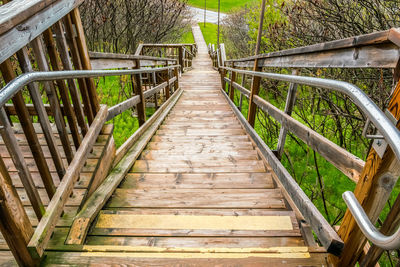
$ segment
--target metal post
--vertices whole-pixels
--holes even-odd
[[[289,115],[291,115],[295,104],[296,99],[297,85],[296,83],[290,83],[286,101],[285,108],[284,112]],[[281,159],[283,152],[287,134],[287,130],[286,128],[282,126],[280,130],[280,131],[276,152],[276,156],[280,159]],[[292,71],[292,75],[297,75],[299,70],[295,69]]]
[[[205,0],[204,11],[204,29],[206,26],[206,0]]]
[[[219,38],[220,34],[220,0],[218,0],[218,27],[217,42],[217,46],[219,47],[220,42]]]

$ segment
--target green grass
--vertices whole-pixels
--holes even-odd
[[[217,30],[218,29],[217,25],[210,23],[206,23],[206,27],[204,27],[204,23],[198,23],[198,25],[199,25],[205,40],[206,44],[208,45],[209,43],[217,45]],[[221,39],[220,41],[222,41]]]
[[[191,29],[190,30],[184,33],[181,38],[180,43],[193,43],[195,42],[194,39]]]
[[[235,9],[243,6],[246,4],[257,1],[258,0],[220,0],[220,11],[224,13],[228,13]],[[207,10],[218,11],[218,0],[192,0],[188,0],[188,4],[192,6],[200,8],[204,8],[205,4],[205,1],[206,1]]]
[[[127,99],[127,97],[120,95],[121,87],[124,86],[125,91],[128,95],[131,90],[129,80],[125,75],[122,78],[115,76],[97,79],[98,85],[97,89],[101,104],[107,104],[109,108]],[[139,127],[138,119],[132,115],[134,115],[133,111],[130,109],[125,111],[119,115],[109,122],[114,124],[114,130],[113,135],[117,147],[121,146]],[[146,108],[146,117],[148,118],[155,112],[155,108]]]

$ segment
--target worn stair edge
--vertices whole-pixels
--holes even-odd
[[[289,194],[294,203],[315,232],[322,245],[327,249],[327,252],[338,256],[341,254],[345,244],[331,226],[321,214],[297,183],[278,159],[272,151],[258,135],[227,95],[221,87],[222,93],[241,123],[244,127],[250,137],[257,146],[260,152],[260,156],[264,157],[273,170],[279,181]]]
[[[98,188],[84,204],[82,209],[75,217],[71,227],[70,231],[66,240],[66,244],[71,245],[76,245],[83,244],[87,234],[89,227],[91,223],[105,204],[116,188],[124,178],[148,143],[151,139],[169,112],[174,106],[184,90],[180,89],[170,98],[170,103],[165,103],[165,108],[156,120],[149,120],[145,123],[148,123],[145,131],[137,131],[134,135],[136,138],[129,139],[135,140],[133,145],[110,173],[108,176]]]

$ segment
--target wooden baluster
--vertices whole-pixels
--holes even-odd
[[[0,133],[16,168],[17,169],[22,183],[27,193],[27,194],[38,220],[40,220],[45,212],[45,210],[36,187],[33,180],[30,172],[26,163],[21,149],[18,144],[17,140],[14,134],[6,113],[3,106],[0,109]]]
[[[60,105],[58,100],[57,95],[53,82],[45,82],[44,86],[48,99],[50,103],[50,108],[52,112],[54,119],[56,127],[58,131],[63,148],[68,161],[71,162],[73,157],[73,153],[69,139]],[[31,43],[35,56],[38,66],[41,71],[50,71],[49,65],[43,48],[43,43],[41,37],[37,37],[39,38],[34,39]],[[57,159],[55,163],[58,174],[61,180],[65,173],[65,169],[61,161],[61,165],[60,167]],[[53,155],[53,160],[55,158]]]
[[[174,75],[176,78],[175,82],[174,83],[174,89],[175,87],[174,91],[178,90],[179,88],[179,74],[178,67],[175,67],[174,70]]]
[[[169,78],[170,80],[169,70],[166,70],[164,75],[165,79],[166,83],[167,81],[167,86],[165,87],[166,99],[167,101],[170,97],[170,89]]]
[[[229,96],[232,101],[234,101],[234,94],[235,90],[233,86],[234,81],[235,83],[236,77],[236,72],[232,71],[230,85],[229,92]]]
[[[153,71],[152,76],[153,87],[157,86],[157,79],[155,71],[154,73]],[[157,95],[159,94],[155,93],[154,95],[154,99],[155,109],[157,110],[159,108],[158,105],[158,100]]]
[[[183,55],[183,47],[181,46],[179,46],[178,51],[179,55],[178,53],[178,60],[180,66],[181,64],[181,72],[184,72],[184,68]]]
[[[87,48],[84,32],[80,15],[78,7],[76,8],[70,13],[72,22],[75,26],[75,28],[77,35],[77,44],[81,62],[83,69],[88,70],[92,70],[89,54]],[[91,103],[93,114],[96,115],[100,107],[99,102],[97,95],[96,88],[95,84],[92,78],[87,78],[86,80],[87,84],[89,99]]]
[[[296,101],[297,86],[298,85],[294,83],[290,83],[286,101],[285,108],[284,112],[289,115],[291,115]],[[276,156],[280,159],[281,159],[283,152],[287,134],[287,130],[286,128],[282,126],[280,130],[276,152]],[[295,69],[293,70],[292,71],[292,75],[297,75],[299,70]]]
[[[85,121],[82,106],[75,81],[72,79],[67,80],[73,104],[73,106],[83,137],[87,133],[88,127]],[[64,68],[64,70],[73,70],[72,64],[68,52],[68,48],[61,21],[59,21],[54,25],[54,29],[56,34],[56,38],[58,46],[61,60]]]
[[[73,63],[76,70],[82,70],[82,67],[77,44],[76,40],[74,36],[74,29],[70,15],[64,16],[64,22],[65,28],[67,35],[67,42],[69,43],[70,51],[72,58]],[[84,110],[87,117],[88,123],[91,124],[94,118],[93,111],[89,97],[87,86],[85,79],[81,78],[82,79],[78,79],[79,88],[81,93],[83,104],[84,102]]]
[[[37,266],[38,262],[33,259],[28,251],[27,246],[33,234],[33,228],[26,213],[22,203],[15,188],[12,184],[12,181],[2,158],[0,156],[0,230],[16,260],[20,266]]]
[[[239,106],[239,110],[242,111],[243,98],[243,94],[244,93],[240,92]],[[242,76],[241,86],[244,87],[245,87],[245,84],[246,76],[244,73]]]
[[[31,125],[30,117],[20,122],[23,128],[29,144],[30,144],[33,156],[42,179],[47,193],[50,199],[53,197],[56,189],[46,160],[34,128],[23,124],[29,119],[29,125]],[[59,164],[62,166],[61,158],[59,154],[58,149],[50,124],[42,99],[39,89],[36,83],[31,83],[27,85],[33,103],[47,143],[47,144],[52,156],[56,159],[60,160]],[[29,59],[27,50],[24,46],[17,54],[18,60],[21,68],[24,73],[31,72],[34,70]]]
[[[55,190],[51,175],[40,144],[38,139],[32,122],[25,104],[25,102],[22,94],[20,90],[12,99],[14,105],[19,119],[28,143],[39,171],[44,182],[48,182],[46,189],[48,191],[49,197],[54,194]],[[20,173],[21,171],[24,176],[25,177],[20,179],[32,179],[21,152],[18,155],[18,151],[10,151],[10,153],[16,153],[14,154],[22,157],[14,163]],[[15,74],[9,60],[7,60],[0,65],[4,80],[8,83],[15,78]],[[3,120],[3,124],[9,125],[9,131],[8,135],[12,135],[9,138],[11,143],[13,137],[15,140],[15,146],[19,146],[13,134],[11,126],[7,117],[7,124]],[[36,190],[35,186],[32,182],[33,189],[26,189],[31,191],[31,201],[36,202],[35,190]],[[41,215],[41,209],[38,203],[36,213]],[[8,142],[3,138],[6,145],[14,146],[14,145]],[[3,107],[4,115],[7,116]],[[26,167],[26,171],[21,169]],[[27,186],[31,186],[28,183]],[[40,198],[39,200],[41,205]]]
[[[74,143],[76,148],[78,148],[81,142],[81,138],[77,124],[77,120],[75,115],[73,109],[72,109],[67,87],[64,80],[57,80],[57,83],[59,90],[60,95],[63,103],[64,111],[68,121],[68,125],[71,131]],[[52,32],[49,28],[43,34],[50,60],[53,70],[58,71],[62,70],[61,63],[59,59]]]
[[[134,89],[136,95],[139,95],[141,101],[136,107],[138,115],[139,124],[140,126],[144,124],[146,120],[145,107],[145,99],[143,93],[142,83],[140,74],[136,74],[131,76],[132,85]],[[140,69],[140,60],[136,60],[136,64],[135,69]]]

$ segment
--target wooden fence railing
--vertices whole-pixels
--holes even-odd
[[[156,106],[161,102],[166,102],[179,87],[179,71],[183,66],[190,67],[195,45],[190,50],[190,45],[182,46],[182,56],[173,58],[96,53],[88,52],[78,7],[82,0],[25,1],[3,1],[4,5],[0,6],[0,97],[0,133],[2,138],[0,158],[0,230],[19,266],[37,266],[48,242],[62,214],[70,196],[78,193],[74,187],[97,138],[107,128],[104,123],[132,107],[136,109],[140,126],[146,122],[146,99],[153,98]],[[111,108],[100,104],[98,97],[95,78],[105,76],[119,76],[126,75],[133,91],[131,96]],[[112,163],[98,161],[94,167],[93,175],[87,179],[88,186],[82,201],[90,197],[107,175]],[[123,149],[116,152],[114,142],[111,137],[102,158],[122,157]],[[26,192],[20,196],[16,189],[16,183],[22,184],[18,191]],[[35,216],[27,215],[32,208]],[[181,57],[182,65],[176,64]],[[28,153],[32,159],[25,159]]]
[[[135,53],[136,56],[141,55],[154,56],[177,59],[180,66],[182,66],[182,70],[183,72],[192,67],[192,59],[196,56],[197,52],[197,44],[140,44],[137,49]]]
[[[295,200],[301,196],[291,188],[295,186],[289,182],[294,180],[278,161],[282,155],[287,133],[291,132],[336,167],[357,184],[354,193],[372,222],[375,223],[381,213],[400,174],[398,161],[391,148],[384,140],[373,140],[369,154],[365,162],[291,117],[291,113],[296,101],[296,92],[298,83],[294,82],[289,83],[286,105],[283,111],[273,105],[258,95],[262,79],[271,79],[271,75],[263,72],[263,68],[292,68],[292,75],[299,75],[302,68],[365,68],[392,69],[394,85],[399,82],[399,65],[400,29],[392,29],[391,30],[304,47],[245,58],[227,61],[223,44],[217,50],[210,44],[209,51],[214,67],[219,69],[221,76],[222,87],[230,101],[234,100],[235,90],[240,91],[239,110],[241,110],[243,98],[247,98],[249,102],[247,121],[250,131],[254,125],[258,108],[282,124],[277,147],[273,155],[269,154],[269,158],[275,171],[283,182],[289,184],[288,190],[323,244],[326,242],[327,234],[321,233],[321,225],[315,224],[317,216],[309,211],[304,202]],[[375,245],[364,251],[367,240],[358,227],[348,209],[337,233],[344,242],[344,247],[337,252],[338,257],[332,257],[332,261],[338,266],[354,266],[357,262],[374,267],[384,251]],[[385,234],[390,234],[398,228],[400,204],[399,197],[397,199],[383,224],[381,231]],[[399,129],[400,110],[396,107],[400,104],[400,83],[393,90],[391,100],[387,108],[386,114]],[[251,83],[247,83],[247,78],[251,78]]]

